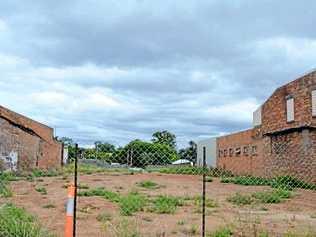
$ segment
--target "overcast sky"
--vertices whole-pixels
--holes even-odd
[[[57,136],[68,136],[83,145],[92,144],[95,140],[108,141],[118,145],[135,138],[148,139],[154,131],[166,129],[176,133],[180,147],[190,139],[197,140],[251,127],[252,113],[277,87],[313,69],[316,63],[316,0],[299,1],[251,0],[161,0],[157,1],[151,0],[44,0],[0,0],[0,104],[55,128]]]

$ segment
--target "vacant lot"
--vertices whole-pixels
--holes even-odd
[[[202,185],[200,176],[153,173],[135,174],[124,172],[102,172],[88,175],[80,175],[79,179],[80,187],[80,196],[78,200],[78,236],[193,236],[198,236],[201,226],[201,217],[200,198]],[[272,188],[267,186],[246,186],[221,183],[219,178],[211,178],[207,184],[207,208],[206,215],[207,231],[211,233],[217,230],[228,235],[217,235],[220,236],[230,236],[229,232],[233,231],[235,236],[279,236],[286,233],[290,236],[316,236],[316,191],[297,189],[291,191],[291,195],[286,194],[276,201],[263,202],[261,197],[272,192]],[[65,205],[67,198],[67,186],[71,180],[70,176],[41,177],[30,180],[22,180],[9,183],[13,196],[0,198],[0,204],[10,202],[19,207],[23,207],[30,213],[38,217],[42,225],[59,236],[63,236],[65,215]],[[214,232],[208,236],[216,236]],[[124,235],[125,231],[131,235]]]

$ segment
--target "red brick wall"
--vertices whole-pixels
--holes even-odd
[[[312,117],[312,108],[311,91],[316,89],[316,72],[313,72],[286,85],[276,90],[273,94],[262,106],[262,125],[253,129],[217,138],[217,167],[232,171],[236,175],[250,175],[270,177],[285,175],[291,175],[309,182],[316,182],[316,118]],[[291,95],[294,99],[294,111],[295,117],[293,122],[287,122],[286,113],[286,97]],[[257,147],[257,154],[243,153],[244,147],[253,147]],[[236,148],[241,149],[241,153],[236,155]],[[234,150],[233,155],[229,155],[231,149]]]
[[[262,130],[264,134],[296,127],[311,125],[313,122],[316,126],[316,119],[312,119],[311,91],[316,89],[316,72],[314,72],[287,84],[277,89],[267,101],[263,104],[262,109]],[[287,122],[286,115],[286,96],[293,96],[294,100],[294,113],[295,121],[291,122]]]
[[[316,131],[307,129],[305,129],[292,132],[269,136],[269,140],[265,143],[265,147],[264,170],[264,176],[271,177],[286,175],[292,176],[308,182],[312,182],[316,183],[316,158],[315,154],[316,148]]]
[[[220,137],[217,140],[217,167],[232,171],[234,174],[243,175],[255,175],[259,171],[262,164],[262,152],[263,146],[262,139],[256,136],[256,131],[252,129],[248,130],[226,136]]]
[[[61,165],[62,144],[56,141],[53,137],[53,129],[29,119],[25,117],[1,107],[0,108],[0,151],[2,156],[6,155],[12,151],[18,152],[18,168],[21,170],[26,170],[36,168],[45,168],[43,169],[59,168]]]

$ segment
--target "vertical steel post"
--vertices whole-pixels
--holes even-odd
[[[77,189],[78,185],[77,184],[78,180],[77,176],[78,164],[78,144],[76,144],[75,147],[75,155],[74,177],[74,185],[75,189],[74,198],[74,212],[73,229],[73,237],[76,237],[76,217],[77,201]]]
[[[202,196],[202,237],[205,237],[205,210],[206,192],[206,147],[203,147],[203,179]]]

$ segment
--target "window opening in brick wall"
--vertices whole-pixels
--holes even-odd
[[[293,97],[289,97],[288,99],[287,97],[286,104],[286,108],[287,122],[291,122],[294,121],[294,99]]]
[[[311,92],[312,100],[312,116],[316,116],[316,90],[314,90]]]

